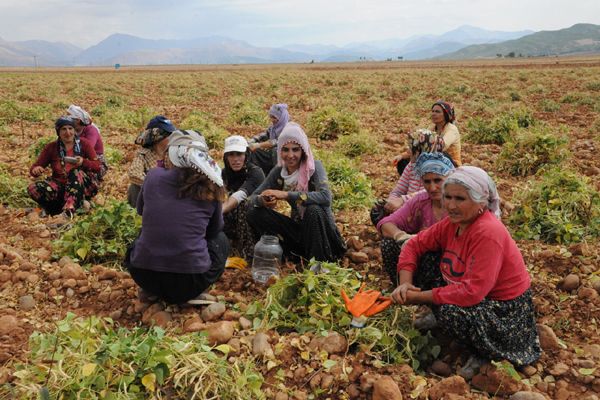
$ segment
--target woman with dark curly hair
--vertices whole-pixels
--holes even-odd
[[[169,303],[179,304],[195,298],[217,281],[223,272],[229,249],[228,239],[222,231],[223,225],[222,206],[225,196],[220,168],[209,155],[205,142],[200,136],[177,131],[169,139],[168,155],[165,159],[165,168],[154,168],[149,170],[146,176],[137,201],[137,211],[142,217],[142,229],[140,235],[128,252],[126,262],[132,277],[143,290],[144,296],[155,296]]]

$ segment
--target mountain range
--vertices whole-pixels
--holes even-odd
[[[10,42],[0,39],[0,66],[108,66],[116,64],[130,65],[181,64],[232,64],[255,63],[331,62],[397,59],[409,60],[438,58],[467,58],[490,57],[513,52],[531,55],[566,54],[583,51],[600,52],[599,42],[600,25],[578,24],[570,28],[556,31],[523,31],[513,32],[493,31],[466,25],[440,35],[423,35],[400,39],[391,39],[352,43],[342,46],[314,44],[292,44],[275,48],[255,46],[245,41],[219,36],[180,40],[146,39],[126,34],[113,34],[97,44],[85,49],[66,43],[37,40]]]

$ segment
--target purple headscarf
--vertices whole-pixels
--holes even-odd
[[[305,155],[306,159],[300,162],[297,191],[305,192],[308,191],[308,183],[315,170],[315,164],[313,155],[306,135],[301,126],[294,122],[290,122],[285,125],[278,140],[277,146],[278,166],[284,166],[284,162],[281,157],[281,150],[283,146],[291,142],[298,144],[302,149]]]
[[[501,215],[500,208],[500,199],[495,184],[491,178],[483,169],[472,166],[461,166],[450,173],[450,174],[444,183],[444,187],[449,184],[458,184],[463,186],[473,192],[469,195],[475,194],[478,198],[471,199],[478,202],[487,201],[487,208],[495,214],[498,219]]]
[[[277,118],[277,122],[273,124],[269,132],[269,139],[277,139],[286,125],[289,121],[289,117],[288,108],[287,104],[280,103],[272,105],[269,111],[269,115]]]

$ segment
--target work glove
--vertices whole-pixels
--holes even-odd
[[[345,303],[347,310],[356,318],[363,316],[369,317],[378,313],[386,309],[392,302],[392,301],[389,297],[381,296],[381,291],[371,290],[364,291],[365,284],[363,283],[353,299],[349,298],[343,289],[341,291],[341,295]]]

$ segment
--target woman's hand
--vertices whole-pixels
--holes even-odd
[[[39,166],[35,166],[31,171],[31,174],[35,177],[37,177],[43,174],[44,172],[44,167]]]
[[[248,145],[248,149],[249,148],[251,152],[255,152],[259,147],[260,149],[260,144],[258,143],[251,143]]]
[[[283,200],[287,199],[287,192],[278,190],[271,189],[267,189],[261,193],[261,197],[263,202],[263,205],[268,208],[274,208],[278,200]]]
[[[401,198],[392,198],[388,200],[384,206],[384,210],[389,214],[393,213],[395,211],[401,207],[404,203],[404,200]]]
[[[81,167],[82,164],[84,160],[84,158],[80,156],[77,156],[75,157],[77,160],[75,164],[76,167]]]
[[[416,291],[418,292],[422,290],[410,283],[402,283],[393,291],[391,296],[393,301],[397,304],[410,304],[409,301],[408,295],[410,291]]]

